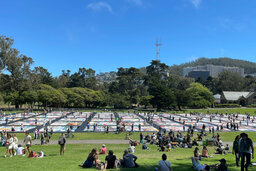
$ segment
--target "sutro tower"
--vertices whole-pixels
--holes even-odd
[[[160,61],[160,46],[162,46],[161,41],[161,37],[159,42],[157,38],[156,41],[156,45],[155,43],[156,49],[156,61]]]

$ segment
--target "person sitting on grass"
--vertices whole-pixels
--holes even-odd
[[[162,160],[159,161],[158,166],[159,167],[155,167],[155,171],[173,171],[171,164],[168,160],[167,162],[167,158],[166,154],[163,154],[162,156]]]
[[[98,154],[96,149],[94,149],[96,148],[92,149],[91,153],[90,153],[84,163],[79,165],[81,167],[87,168],[91,168],[93,165],[97,163],[98,158]]]
[[[216,164],[215,166],[215,170],[218,171],[228,171],[227,164],[226,165],[226,160],[224,159],[219,160],[220,162],[220,164]]]
[[[129,153],[135,153],[135,146],[132,144],[131,143],[128,149]]]
[[[125,150],[123,156],[123,160],[121,160],[121,165],[126,168],[136,168],[140,166],[136,163],[137,158],[138,157],[132,154],[129,154],[128,150]]]
[[[106,146],[104,145],[106,144],[103,144],[100,150],[100,154],[106,154],[107,150]]]
[[[16,155],[25,155],[25,148],[23,147],[19,144],[17,150],[16,151]]]
[[[142,148],[142,150],[149,150],[149,149],[146,144],[147,143],[143,143]]]
[[[171,143],[167,143],[169,144],[166,146],[168,152],[170,152],[172,148],[172,147]]]
[[[223,150],[221,146],[217,146],[219,147],[217,148],[215,154],[223,154]]]
[[[192,146],[198,146],[198,143],[195,138],[192,142]]]
[[[200,157],[200,152],[198,147],[196,147],[194,151],[194,157]]]
[[[116,157],[117,156],[113,155],[113,151],[111,149],[105,159],[105,163],[104,170],[109,169],[113,169],[115,165],[116,170],[117,168],[118,170]]]
[[[192,165],[194,169],[194,170],[199,171],[210,171],[210,166],[201,164],[199,160],[199,157],[192,157]]]
[[[203,146],[202,155],[202,157],[207,157],[205,158],[209,157],[208,150],[206,146]]]
[[[226,144],[225,150],[228,151],[229,151],[230,147],[229,149],[229,144]]]
[[[160,148],[158,149],[160,152],[164,152],[165,150],[165,148],[163,144],[160,144]]]

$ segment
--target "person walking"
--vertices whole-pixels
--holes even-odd
[[[32,138],[27,131],[25,134],[26,135],[23,142],[25,146],[25,152],[27,149],[29,154],[30,152],[30,148],[32,145]]]
[[[60,137],[58,142],[60,146],[60,155],[64,155],[65,150],[66,138],[63,132]]]
[[[241,137],[239,141],[239,150],[241,157],[241,171],[244,171],[244,167],[246,171],[248,171],[248,168],[251,163],[251,157],[254,158],[254,149],[252,140],[250,139],[246,133],[241,133],[240,136]],[[245,161],[245,157],[246,159],[246,164]],[[251,155],[252,153],[252,157]]]
[[[237,135],[233,143],[232,154],[236,155],[235,156],[236,162],[236,166],[239,167],[240,154],[239,153],[239,141],[240,137],[241,136]]]

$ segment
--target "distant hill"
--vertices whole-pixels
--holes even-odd
[[[173,74],[182,76],[183,68],[186,67],[191,67],[199,65],[206,65],[208,64],[226,66],[233,67],[237,67],[244,68],[245,72],[245,74],[249,74],[256,73],[256,63],[248,61],[235,59],[227,58],[206,58],[202,57],[204,58],[200,58],[191,62],[186,63],[178,65],[174,65],[170,66],[170,74]],[[110,71],[112,72],[101,73],[96,76],[97,80],[101,82],[111,82],[115,80],[117,76],[115,71]],[[143,67],[139,68],[142,72],[142,73],[146,74],[146,67]]]
[[[173,74],[182,75],[182,71],[184,67],[191,67],[199,65],[204,65],[208,64],[226,66],[233,67],[237,67],[244,68],[245,72],[245,74],[249,74],[256,73],[256,63],[248,61],[236,59],[226,58],[205,58],[203,57],[191,62],[186,63],[179,65],[174,65],[170,67],[170,72]]]

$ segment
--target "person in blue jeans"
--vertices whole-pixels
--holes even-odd
[[[97,155],[98,155],[97,151],[94,147],[94,149],[92,149],[91,153],[90,153],[84,163],[79,165],[80,167],[89,168],[90,168],[95,164],[98,157]]]

